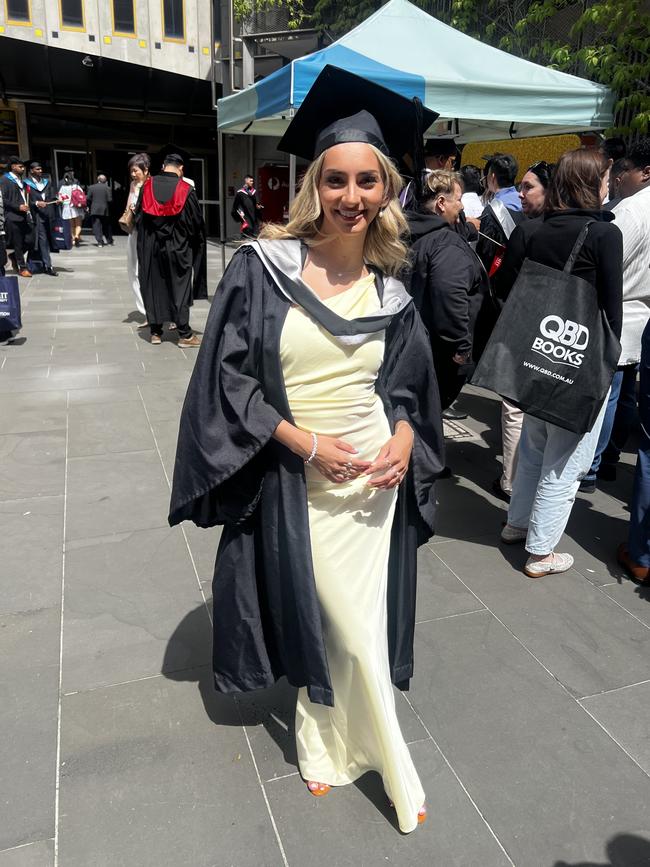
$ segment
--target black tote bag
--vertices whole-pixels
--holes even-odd
[[[592,219],[584,226],[562,271],[526,259],[474,373],[471,384],[494,391],[526,413],[575,433],[583,434],[591,430],[610,387],[620,354],[620,345],[598,303],[595,286],[571,273],[588,232]]]

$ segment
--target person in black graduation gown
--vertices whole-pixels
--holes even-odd
[[[247,175],[244,179],[242,186],[235,194],[231,215],[240,225],[241,238],[256,238],[259,231],[259,216],[263,207],[257,200],[257,194],[252,175]]]
[[[43,263],[44,273],[50,276],[58,276],[58,272],[52,267],[51,253],[58,253],[54,232],[54,222],[56,217],[57,195],[54,191],[50,178],[44,176],[40,161],[32,161],[29,165],[29,173],[24,182],[28,189],[30,200],[30,205],[34,226],[34,237],[33,248]]]
[[[22,277],[30,278],[32,275],[26,265],[26,255],[32,244],[34,232],[34,224],[30,206],[29,188],[24,184],[25,162],[17,156],[10,156],[7,162],[9,171],[0,178],[0,192],[2,193],[4,209],[6,248],[12,251],[9,257],[16,272]]]
[[[143,184],[136,212],[138,267],[141,292],[151,332],[151,343],[161,344],[163,322],[175,322],[178,330],[180,348],[200,346],[200,338],[192,332],[189,322],[190,308],[195,298],[207,298],[207,287],[204,279],[193,279],[193,269],[199,255],[205,263],[205,230],[199,203],[194,188],[182,178],[184,160],[177,154],[169,154],[164,160],[161,173],[149,179]]]
[[[386,153],[400,153],[399,133],[411,135],[412,102],[333,67],[325,67],[292,122],[279,148],[314,159],[293,205],[288,226],[266,227],[261,240],[243,246],[234,256],[216,292],[181,417],[169,519],[172,525],[188,519],[203,527],[224,524],[215,566],[213,664],[216,688],[225,693],[270,687],[282,675],[299,688],[295,730],[300,769],[312,795],[326,795],[330,786],[348,784],[369,769],[379,771],[403,832],[411,831],[425,818],[424,794],[397,722],[391,681],[405,689],[412,674],[417,548],[433,534],[435,505],[434,482],[444,466],[441,411],[429,343],[417,310],[396,275],[403,267],[407,251],[399,236],[407,229],[397,197],[402,182]]]

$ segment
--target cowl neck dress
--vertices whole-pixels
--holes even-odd
[[[387,580],[390,545],[397,490],[379,491],[368,487],[366,475],[342,484],[330,482],[311,464],[305,468],[312,559],[334,701],[334,707],[310,702],[305,688],[299,689],[296,716],[296,735],[299,764],[302,777],[335,786],[350,784],[370,769],[381,773],[386,793],[395,805],[400,829],[406,833],[417,827],[417,815],[426,798],[398,723],[390,671],[387,632]],[[376,332],[356,346],[343,345],[298,306],[289,308],[280,341],[280,359],[290,410],[298,428],[346,440],[358,450],[358,457],[371,462],[391,435],[390,425],[375,385],[384,356],[385,332]],[[351,319],[368,315],[378,307],[375,277],[371,273],[341,293],[322,302],[340,317]]]

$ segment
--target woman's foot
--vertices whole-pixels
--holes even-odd
[[[514,544],[525,541],[527,537],[527,528],[520,528],[512,526],[506,523],[501,532],[501,541],[505,544]]]
[[[307,786],[309,791],[312,795],[316,797],[320,797],[324,796],[328,794],[331,788],[328,784],[321,783],[316,781],[307,781]]]
[[[566,572],[573,567],[574,559],[572,555],[552,552],[547,555],[531,555],[528,560],[523,570],[527,576],[533,578],[538,578],[553,574]]]
[[[424,803],[418,812],[418,816],[417,818],[418,824],[422,824],[426,821],[427,817],[427,809]],[[390,807],[394,808],[394,804],[389,798],[389,803]]]

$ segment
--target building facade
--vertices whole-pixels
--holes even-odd
[[[16,150],[22,158],[38,159],[56,181],[70,165],[83,184],[93,183],[99,171],[107,175],[114,189],[115,219],[119,217],[128,189],[127,165],[130,155],[143,150],[152,156],[154,171],[160,166],[156,156],[167,143],[175,143],[193,155],[187,172],[195,181],[210,233],[218,236],[217,99],[266,75],[295,58],[318,48],[322,40],[314,30],[291,27],[286,8],[254,13],[245,21],[237,21],[233,0],[0,0],[0,162]],[[244,175],[252,171],[274,217],[282,214],[281,191],[285,188],[286,156],[276,151],[277,140],[228,135],[224,137],[225,167],[223,179],[227,237],[238,235],[237,224],[230,218],[233,197]]]
[[[194,179],[211,232],[217,234],[218,200],[216,116],[213,104],[221,89],[212,79],[214,49],[212,0],[0,0],[0,160],[17,150],[22,158],[39,159],[53,179],[60,179],[66,166],[72,166],[83,184],[94,182],[98,172],[106,173],[114,190],[114,219],[118,219],[128,191],[127,162],[132,154],[143,150],[152,157],[155,170],[160,166],[157,156],[167,143],[179,144],[193,155],[186,173]]]

